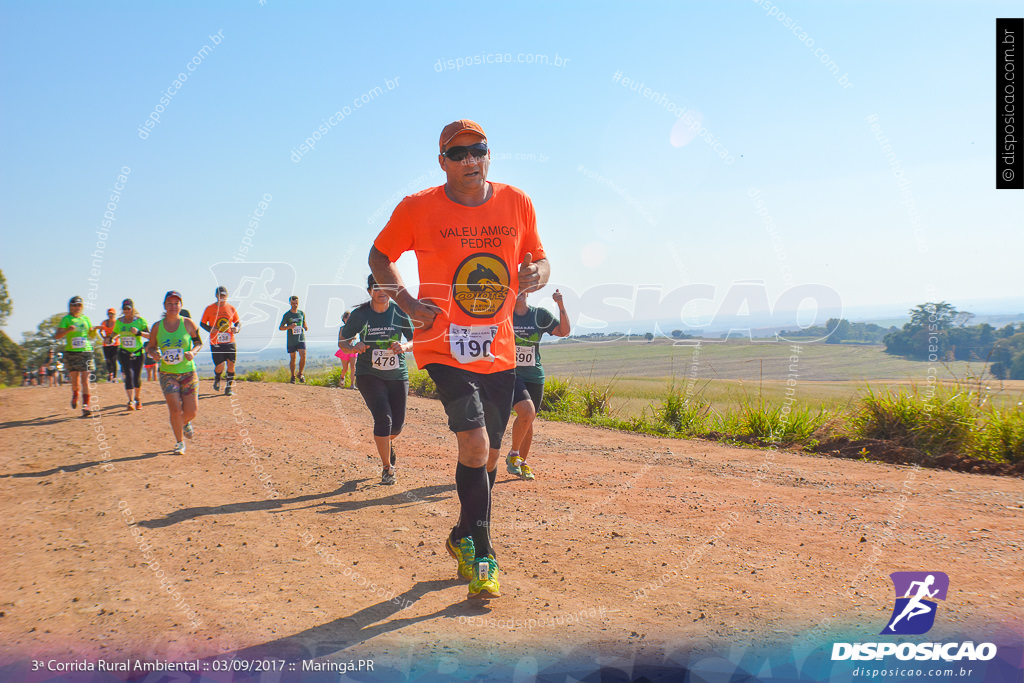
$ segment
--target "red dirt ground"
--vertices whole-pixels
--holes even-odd
[[[357,391],[277,384],[240,384],[234,403],[203,382],[195,435],[185,456],[177,456],[157,384],[145,384],[143,412],[125,411],[120,385],[99,385],[100,417],[86,420],[70,409],[67,387],[0,390],[3,572],[0,618],[5,663],[35,657],[178,658],[260,654],[340,660],[371,658],[381,666],[407,672],[411,662],[427,662],[441,672],[469,672],[492,657],[486,645],[498,640],[505,655],[563,662],[597,654],[658,657],[677,648],[727,648],[738,643],[819,644],[849,633],[878,634],[893,607],[892,570],[944,570],[951,578],[950,593],[930,638],[969,630],[987,638],[1020,632],[1024,591],[1019,565],[1024,534],[1024,488],[1020,479],[862,462],[825,456],[727,447],[711,442],[664,439],[539,420],[532,457],[537,481],[519,481],[500,468],[493,511],[503,596],[484,607],[470,603],[442,542],[457,516],[453,446],[439,402],[411,397],[406,430],[398,442],[399,484],[381,487],[367,412]],[[143,539],[178,598],[165,591],[128,525],[134,519]],[[100,428],[111,448],[102,452],[96,437]],[[254,460],[270,478],[261,484]]]

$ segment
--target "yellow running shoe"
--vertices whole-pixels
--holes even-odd
[[[468,581],[473,578],[474,572],[472,564],[475,557],[475,549],[472,537],[468,536],[459,540],[457,546],[450,535],[445,544],[448,552],[453,558],[457,560],[458,566],[457,573],[463,579]]]
[[[534,480],[535,478],[534,473],[533,475],[532,470],[528,464],[523,461],[520,465],[520,469],[522,478],[526,480]]]
[[[490,555],[485,558],[476,558],[473,562],[474,576],[469,585],[468,598],[487,600],[500,597],[500,587],[498,579],[499,569],[497,561]]]
[[[518,476],[521,476],[520,466],[523,459],[510,453],[506,458],[507,471],[511,474]]]

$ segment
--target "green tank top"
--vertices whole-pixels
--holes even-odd
[[[135,334],[135,329],[144,332],[148,331],[147,321],[136,315],[131,323],[124,322],[120,319],[117,320],[114,327],[115,334],[119,335],[119,347],[132,355],[138,355],[142,353],[147,342],[146,339]]]
[[[82,315],[75,317],[69,314],[64,316],[59,324],[60,329],[70,329],[65,338],[65,352],[92,352],[93,348],[89,336],[92,327],[90,319],[86,316]]]
[[[157,333],[157,345],[161,355],[160,372],[178,374],[195,372],[195,361],[185,359],[184,353],[191,350],[194,345],[188,332],[183,318],[179,318],[178,328],[173,332],[167,331],[164,326],[167,320],[161,320],[156,323]]]

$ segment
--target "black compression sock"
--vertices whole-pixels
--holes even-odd
[[[492,507],[490,503],[494,496],[490,496],[487,511],[486,527],[488,530],[488,542],[492,541],[489,532],[491,522],[491,511]],[[488,477],[491,491],[493,492],[494,485],[496,480],[497,472],[497,466],[495,469],[488,472]],[[496,554],[492,545],[487,553],[496,558]]]
[[[491,552],[488,524],[490,497],[486,467],[471,468],[458,462],[456,469],[456,487],[461,506],[460,526],[456,529],[456,534],[472,535],[477,556],[482,557]]]

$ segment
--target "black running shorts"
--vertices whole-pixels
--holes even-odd
[[[236,343],[229,343],[227,344],[211,344],[211,352],[214,365],[218,366],[228,361],[234,362],[236,359]]]
[[[490,448],[499,449],[511,413],[515,376],[514,369],[488,374],[479,374],[456,367],[435,363],[424,366],[435,384],[446,413],[450,430],[457,433],[485,427],[488,435]]]
[[[544,392],[544,382],[527,382],[517,376],[513,398],[513,406],[523,401],[528,400],[532,401],[535,411],[539,412]]]

